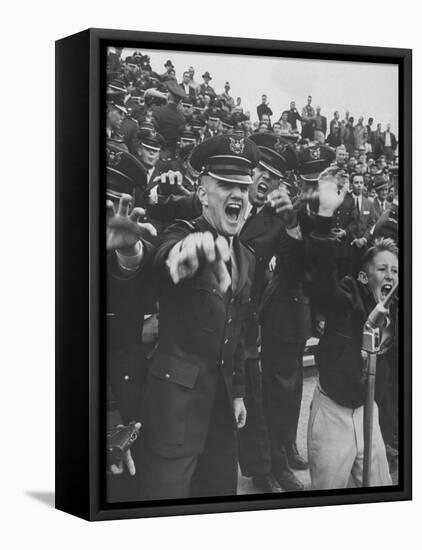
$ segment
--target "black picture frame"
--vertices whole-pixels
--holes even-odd
[[[406,500],[412,499],[411,333],[412,285],[411,275],[412,125],[412,52],[408,49],[400,49],[312,43],[98,29],[89,29],[56,42],[56,508],[88,520],[100,520],[328,505]],[[401,303],[400,348],[400,459],[399,482],[398,486],[328,491],[315,491],[298,494],[235,496],[231,497],[136,503],[107,504],[105,500],[104,419],[105,378],[101,367],[105,361],[104,331],[105,283],[105,250],[103,238],[105,226],[104,199],[101,183],[105,164],[103,156],[105,77],[104,79],[106,47],[118,45],[128,47],[250,55],[397,64],[399,72],[400,194],[401,233],[400,238]]]

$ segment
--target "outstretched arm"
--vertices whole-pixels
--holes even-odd
[[[182,240],[176,243],[170,251],[166,262],[168,267],[170,277],[174,284],[194,276],[201,265],[207,264],[211,266],[215,274],[222,292],[226,292],[231,283],[231,279],[226,264],[230,258],[230,252],[227,240],[220,236],[216,238],[209,232],[202,233],[192,233],[188,235]]]

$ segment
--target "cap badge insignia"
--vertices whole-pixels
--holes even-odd
[[[229,146],[231,151],[236,154],[239,155],[243,153],[245,145],[244,140],[243,138],[237,138],[239,139],[233,138],[229,138],[230,142]]]
[[[118,166],[121,161],[123,153],[124,152],[119,152],[111,150],[107,148],[106,150],[107,158],[107,162],[108,166],[113,167]]]
[[[278,138],[274,145],[274,148],[277,153],[282,154],[287,148],[287,144],[281,142]]]
[[[318,148],[309,150],[310,156],[313,160],[319,160],[321,156],[321,152],[319,146]]]

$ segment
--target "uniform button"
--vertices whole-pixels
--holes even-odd
[[[235,300],[233,297],[230,301],[231,305],[232,304],[236,301]]]
[[[213,293],[216,293],[217,291],[214,287],[212,290]]]
[[[298,302],[298,298],[296,297],[294,297],[294,301],[297,302]]]
[[[169,379],[170,378],[170,374],[168,373],[166,373],[165,376],[166,379]]]
[[[228,337],[226,340],[225,338],[224,344],[226,345],[229,341]]]
[[[221,366],[224,366],[224,360],[221,361]]]
[[[236,375],[236,371],[233,371],[232,374],[232,376],[235,376]]]
[[[229,323],[227,324],[231,324],[232,322],[232,318],[229,318],[227,322]]]
[[[125,381],[129,380],[129,376],[127,375],[125,375],[124,378]]]

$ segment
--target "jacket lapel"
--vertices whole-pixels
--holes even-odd
[[[270,222],[270,217],[268,211],[268,207],[264,206],[260,212],[255,215],[255,217],[248,222],[246,222],[240,233],[242,241],[246,244],[251,240],[255,238],[259,235],[263,234],[267,232],[268,225]]]
[[[249,254],[246,248],[242,245],[238,236],[233,239],[233,250],[235,259],[238,278],[234,291],[234,295],[238,295],[243,289],[248,279],[250,259],[249,258]]]

